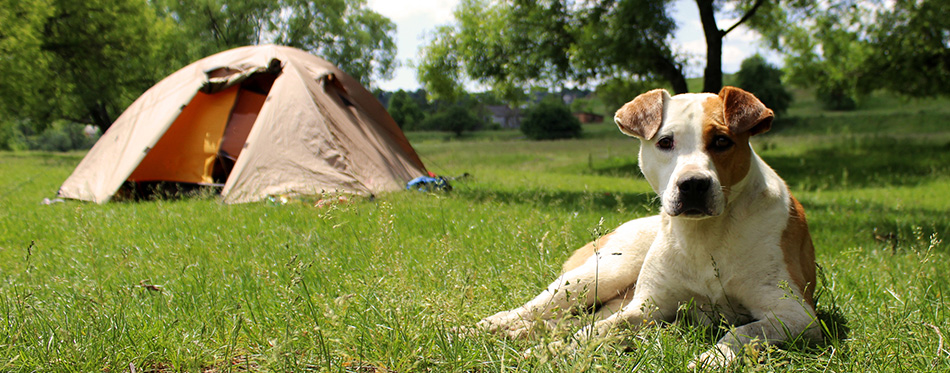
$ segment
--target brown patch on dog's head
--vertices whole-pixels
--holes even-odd
[[[725,124],[723,100],[717,96],[712,96],[703,103],[704,117],[702,140],[706,150],[713,162],[717,171],[720,183],[726,190],[743,179],[749,171],[751,159],[751,149],[748,144],[750,135],[746,133],[737,133],[729,126]]]
[[[716,167],[721,185],[728,188],[741,181],[749,171],[751,160],[751,149],[749,145],[749,138],[753,135],[767,131],[770,127],[773,116],[772,110],[768,109],[752,94],[740,89],[732,87],[724,87],[718,96],[709,97],[703,105],[705,117],[703,125],[703,142]]]
[[[662,124],[665,104],[670,98],[669,93],[663,89],[655,89],[638,96],[617,111],[614,118],[615,122],[623,133],[644,140],[650,140],[657,132]]]

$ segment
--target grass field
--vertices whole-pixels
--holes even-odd
[[[188,371],[473,372],[654,371],[684,371],[689,360],[713,344],[716,332],[679,324],[641,331],[624,347],[618,344],[593,345],[573,356],[522,356],[523,351],[558,335],[516,342],[489,335],[456,336],[449,330],[526,301],[557,275],[560,264],[577,246],[629,219],[656,213],[655,199],[636,166],[637,143],[605,124],[585,127],[585,140],[528,143],[512,132],[484,133],[460,140],[424,133],[409,134],[429,168],[444,175],[472,174],[449,194],[395,193],[319,208],[310,203],[222,205],[210,194],[175,200],[96,205],[72,201],[44,206],[83,154],[0,153],[0,371],[155,372]],[[821,268],[818,309],[833,335],[826,344],[769,349],[732,367],[738,371],[950,371],[950,279],[950,254],[943,240],[950,231],[950,122],[945,101],[888,102],[888,110],[812,114],[805,102],[754,143],[760,155],[782,175],[806,208]]]

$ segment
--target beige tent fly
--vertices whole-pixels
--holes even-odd
[[[424,166],[402,132],[377,99],[354,79],[324,60],[295,48],[276,46],[253,46],[229,50],[200,60],[170,75],[143,94],[112,124],[60,188],[58,196],[102,203],[109,201],[120,189],[137,183],[162,182],[223,185],[221,193],[225,203],[257,202],[269,195],[330,193],[337,192],[367,194],[403,188],[408,180],[426,174]]]

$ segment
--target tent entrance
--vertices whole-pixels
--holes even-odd
[[[211,94],[199,91],[186,106],[168,129],[146,155],[127,180],[132,183],[133,194],[147,193],[153,184],[182,183],[221,187],[226,181],[235,162],[243,150],[245,143],[277,75],[269,73],[260,73],[249,77],[239,84]],[[177,187],[165,189],[181,189]]]
[[[214,166],[211,171],[211,177],[214,183],[223,185],[227,180],[234,165],[245,146],[247,138],[254,125],[277,75],[269,73],[263,73],[252,76],[241,84],[227,123],[222,134]]]

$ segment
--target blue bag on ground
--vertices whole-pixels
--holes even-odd
[[[411,180],[407,183],[406,188],[408,190],[416,190],[424,192],[443,191],[450,191],[453,189],[445,177],[434,177],[422,176]]]

